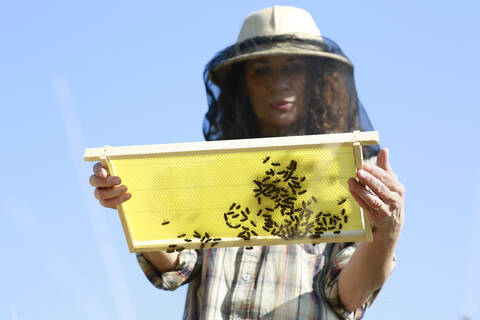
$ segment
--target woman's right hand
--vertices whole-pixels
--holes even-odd
[[[118,205],[126,201],[131,198],[131,194],[127,192],[128,188],[124,185],[120,185],[121,181],[120,177],[114,176],[108,176],[107,169],[102,166],[101,162],[98,162],[94,165],[93,170],[94,174],[90,176],[89,183],[94,187],[96,187],[94,191],[94,195],[99,201],[102,206],[109,208],[116,209]]]

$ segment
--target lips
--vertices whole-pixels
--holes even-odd
[[[284,112],[290,110],[293,106],[293,101],[287,100],[279,100],[281,101],[276,101],[270,104],[273,109]]]

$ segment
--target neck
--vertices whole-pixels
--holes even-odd
[[[305,129],[301,127],[302,123],[296,123],[289,126],[268,126],[264,125],[260,127],[260,131],[263,137],[277,137],[284,136],[301,135],[305,134],[304,130]]]

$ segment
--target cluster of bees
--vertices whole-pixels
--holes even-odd
[[[313,195],[307,199],[299,200],[308,190],[302,186],[306,178],[295,174],[297,162],[292,159],[287,167],[281,168],[280,162],[270,162],[270,168],[265,171],[265,176],[260,179],[252,180],[255,186],[253,190],[257,203],[261,207],[257,212],[252,212],[249,207],[233,202],[223,216],[226,225],[232,229],[238,229],[237,237],[247,241],[255,236],[259,236],[260,228],[271,235],[279,237],[286,240],[302,238],[308,238],[315,239],[320,238],[323,233],[328,232],[339,234],[349,218],[344,208],[336,214],[320,211],[316,213],[311,209],[313,203],[318,203],[317,199]],[[211,237],[206,231],[203,235],[194,230],[193,237],[200,240],[202,250],[209,243],[210,248],[218,244],[223,239]],[[182,251],[183,247],[171,244],[167,252]],[[186,234],[182,234],[177,236],[188,242],[193,240],[185,238]],[[345,203],[346,199],[341,199],[336,203],[340,206]],[[267,156],[261,163],[266,164],[271,157]],[[246,247],[247,250],[254,247]]]
[[[203,235],[199,233],[196,229],[193,233],[193,238],[195,238],[199,239],[201,244],[200,249],[204,249],[208,242],[209,244],[210,242],[210,248],[211,248],[218,244],[222,239],[220,238],[212,238],[206,231]],[[184,247],[173,244],[168,246],[168,250],[167,248],[166,253],[179,252],[185,249]],[[185,242],[192,242],[192,239],[188,238],[185,238],[186,236],[185,232],[182,234],[178,235],[177,238],[183,238]]]
[[[233,203],[224,215],[225,222],[228,227],[241,230],[236,236],[248,241],[253,236],[258,236],[257,232],[259,227],[273,236],[277,236],[286,240],[309,237],[318,238],[325,232],[340,233],[343,227],[348,221],[348,216],[343,208],[338,215],[321,211],[315,214],[311,208],[313,203],[318,202],[314,195],[300,202],[299,197],[306,193],[307,189],[303,187],[305,177],[300,177],[295,174],[297,162],[292,159],[287,167],[281,168],[280,162],[270,162],[271,167],[265,172],[264,178],[252,180],[255,186],[253,192],[259,206],[264,206],[251,216],[249,207],[242,208],[240,204]],[[337,202],[338,206],[344,204],[346,199],[342,199]],[[271,158],[267,156],[263,161],[265,165]],[[263,224],[257,221],[263,220]]]

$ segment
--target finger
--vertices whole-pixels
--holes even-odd
[[[360,183],[362,183],[370,188],[376,196],[378,196],[383,202],[387,203],[391,203],[397,200],[396,193],[392,192],[383,182],[365,170],[361,169],[357,171],[357,176]],[[370,193],[370,191],[366,190]]]
[[[383,201],[373,193],[366,189],[366,187],[359,182],[352,178],[348,180],[348,181],[352,195],[355,193],[362,202],[366,206],[361,208],[363,208],[370,211],[374,211],[384,217],[388,217],[389,213],[387,207]]]
[[[99,200],[106,200],[114,198],[119,196],[126,192],[128,190],[126,186],[118,186],[120,187],[102,188],[96,188],[94,191],[94,196]]]
[[[399,182],[397,177],[393,171],[390,172],[383,169],[376,165],[366,164],[364,164],[363,169],[378,179],[387,186],[387,188],[391,190],[392,191],[402,194],[403,190],[403,187]]]
[[[362,209],[366,210],[370,210],[372,208],[368,207],[368,206],[357,193],[357,189],[351,186],[350,187],[350,182],[349,180],[350,193],[351,193],[353,197]]]
[[[352,187],[350,187],[350,192],[352,196],[358,204],[364,211],[365,212],[370,223],[372,223],[372,225],[376,222],[378,218],[374,213],[375,211],[372,210],[362,199]]]
[[[91,175],[89,179],[90,184],[94,187],[112,187],[120,184],[122,182],[121,181],[120,177],[114,176],[109,176],[106,178],[101,178],[94,175]]]
[[[383,149],[381,149],[377,156],[377,166],[378,166],[383,169],[390,172],[392,170],[389,163],[389,149],[385,148]]]
[[[130,199],[131,198],[131,194],[130,193],[126,193],[119,197],[114,198],[106,200],[99,200],[99,201],[102,205],[103,206],[108,208],[117,209],[118,205]]]
[[[102,178],[106,178],[108,175],[108,173],[105,167],[103,167],[101,162],[98,162],[94,165],[93,170],[95,176]]]

